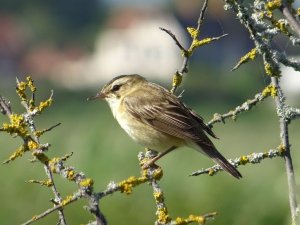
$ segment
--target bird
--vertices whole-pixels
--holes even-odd
[[[219,164],[222,168],[234,177],[238,179],[242,177],[239,171],[218,151],[213,143],[208,136],[209,135],[214,138],[218,138],[211,129],[211,128],[205,124],[203,118],[194,111],[186,106],[178,97],[165,88],[155,83],[150,82],[142,76],[137,74],[131,74],[127,75],[121,75],[116,77],[111,80],[95,95],[88,98],[87,100],[103,99],[107,101],[114,117],[129,136],[137,143],[149,149],[159,152],[157,156],[153,158],[142,168],[144,169],[155,163],[159,158],[180,147],[186,146],[194,149],[212,159],[215,163]]]

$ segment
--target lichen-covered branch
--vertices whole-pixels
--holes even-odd
[[[40,136],[58,126],[59,123],[47,129],[38,130],[35,124],[34,118],[42,113],[46,108],[50,106],[53,101],[53,91],[48,99],[37,104],[35,100],[35,96],[36,88],[31,78],[27,76],[26,81],[21,82],[17,80],[17,86],[16,91],[22,102],[21,103],[25,108],[25,112],[22,114],[17,114],[12,111],[9,102],[2,97],[0,97],[0,108],[2,113],[8,116],[9,120],[9,123],[3,123],[0,131],[8,133],[14,136],[18,136],[23,140],[23,144],[14,152],[11,155],[4,163],[8,163],[13,161],[18,158],[22,157],[26,152],[30,152],[33,157],[32,163],[38,161],[43,164],[47,180],[39,181],[33,179],[28,182],[31,183],[38,183],[44,186],[51,188],[55,198],[51,200],[56,205],[38,216],[35,216],[25,224],[33,223],[34,222],[54,211],[58,211],[59,217],[59,224],[63,225],[67,224],[62,207],[82,197],[88,199],[90,212],[95,216],[97,224],[105,225],[106,221],[99,208],[97,196],[93,193],[93,180],[87,177],[81,172],[76,172],[74,168],[72,167],[65,166],[64,162],[71,156],[71,154],[61,157],[48,158],[48,156],[44,153],[49,150],[50,144],[48,143],[42,144],[40,141]],[[57,189],[53,178],[53,174],[58,174],[70,181],[74,182],[78,185],[79,189],[76,193],[68,196],[64,199],[61,197]],[[32,94],[28,99],[28,92]]]
[[[271,85],[269,85],[261,92],[256,94],[254,98],[248,100],[241,105],[236,107],[235,109],[223,114],[215,113],[213,117],[207,124],[207,125],[211,127],[216,123],[221,122],[225,123],[225,119],[230,118],[231,118],[234,120],[236,120],[237,116],[238,115],[243,112],[249,111],[252,107],[256,105],[257,103],[262,101],[269,96],[275,97],[277,92],[276,93],[276,89]]]
[[[255,1],[253,4],[253,10],[248,8],[243,1],[237,0],[233,1],[229,0],[224,0],[226,4],[226,9],[231,9],[238,17],[241,23],[248,30],[258,52],[262,57],[266,75],[271,77],[271,84],[276,90],[276,95],[274,98],[277,110],[277,114],[279,118],[280,134],[281,142],[285,150],[284,155],[289,191],[289,198],[292,221],[294,225],[296,224],[296,217],[299,210],[298,207],[296,192],[296,185],[295,178],[290,150],[288,131],[288,125],[291,117],[286,118],[287,112],[289,108],[285,104],[284,97],[279,82],[281,74],[279,66],[279,62],[288,65],[296,70],[299,70],[299,63],[290,60],[284,54],[277,50],[272,45],[272,41],[275,36],[279,34],[288,35],[293,45],[296,47],[299,40],[292,35],[288,30],[282,19],[281,22],[273,17],[273,11],[278,9],[285,10],[284,16],[288,17],[290,12],[287,6],[290,6],[287,1],[273,0],[267,2],[262,0]],[[298,22],[293,20],[293,18],[289,18],[289,22],[293,21],[297,23],[291,25],[298,34]]]
[[[172,31],[164,28],[160,28],[160,29],[168,34],[175,42],[182,52],[183,60],[181,68],[174,73],[173,78],[172,84],[171,93],[175,93],[175,92],[180,85],[182,81],[182,76],[187,73],[188,73],[188,65],[189,59],[195,50],[200,47],[227,36],[227,34],[224,34],[218,37],[214,37],[206,38],[199,40],[200,30],[202,24],[204,20],[204,16],[208,6],[208,0],[204,0],[197,22],[197,27],[195,28],[191,27],[187,27],[187,30],[190,35],[192,39],[192,41],[188,49],[185,49],[182,45],[178,40],[175,34],[172,33]]]
[[[280,138],[282,142],[285,149],[284,156],[287,176],[289,192],[289,196],[290,208],[292,217],[292,221],[294,225],[296,225],[296,218],[299,212],[297,197],[296,184],[294,172],[292,159],[290,151],[289,135],[288,130],[288,123],[290,122],[290,118],[286,118],[286,111],[285,98],[281,90],[278,82],[278,78],[272,76],[271,80],[273,84],[278,90],[278,94],[275,99],[276,109],[277,107],[277,113],[279,117],[280,133]]]
[[[82,198],[82,196],[80,192],[78,192],[74,194],[73,193],[72,197],[68,197],[68,198],[62,201],[62,203],[51,208],[38,215],[34,215],[31,219],[22,224],[23,225],[28,225],[33,223],[47,216],[52,213],[61,209],[67,205],[78,200],[78,199]]]
[[[266,152],[252,153],[248,155],[241,156],[237,158],[228,160],[231,164],[237,168],[239,166],[249,164],[256,164],[260,163],[265,159],[271,159],[277,157],[283,157],[285,150],[282,145],[280,145],[275,149],[270,149],[270,150]],[[196,171],[190,174],[190,176],[196,176],[204,174],[208,174],[208,175],[212,176],[219,172],[223,170],[221,166],[217,164],[214,166]]]
[[[151,165],[148,169],[144,170],[143,171],[147,178],[153,190],[153,195],[155,200],[156,208],[156,213],[157,219],[154,225],[181,225],[193,223],[204,224],[207,220],[212,219],[216,216],[216,212],[210,213],[203,215],[189,215],[188,218],[177,217],[174,221],[169,214],[165,200],[164,194],[158,182],[161,178],[163,174],[161,168],[155,165]],[[157,153],[150,150],[145,153],[139,153],[139,160],[142,165],[156,156]]]

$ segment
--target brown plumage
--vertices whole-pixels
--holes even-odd
[[[156,84],[149,82],[141,76],[137,75],[123,75],[115,78],[106,85],[96,97],[105,98],[108,102],[116,119],[124,130],[137,142],[146,147],[164,153],[182,146],[188,146],[197,150],[205,154],[222,167],[226,171],[236,178],[242,177],[238,170],[227,161],[218,151],[207,135],[217,138],[211,129],[204,123],[203,118],[198,115],[192,110],[188,108],[174,95],[164,88]]]

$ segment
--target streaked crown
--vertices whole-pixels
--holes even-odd
[[[132,91],[135,90],[136,85],[140,83],[146,82],[145,78],[137,74],[134,74],[130,75],[121,75],[116,77],[110,81],[104,86],[100,92],[101,95],[105,98],[111,98],[113,97],[118,98],[121,96],[123,96]]]

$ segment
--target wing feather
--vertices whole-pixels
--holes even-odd
[[[150,125],[155,129],[177,137],[182,138],[189,139],[199,143],[200,142],[205,145],[209,146],[213,145],[204,132],[204,131],[211,135],[211,136],[216,137],[209,127],[206,125],[201,117],[181,103],[177,97],[170,93],[166,90],[160,87],[154,86],[159,91],[161,95],[155,96],[155,99],[147,93],[136,91],[135,93],[128,96],[124,99],[124,104],[127,109],[135,118],[144,122]]]

